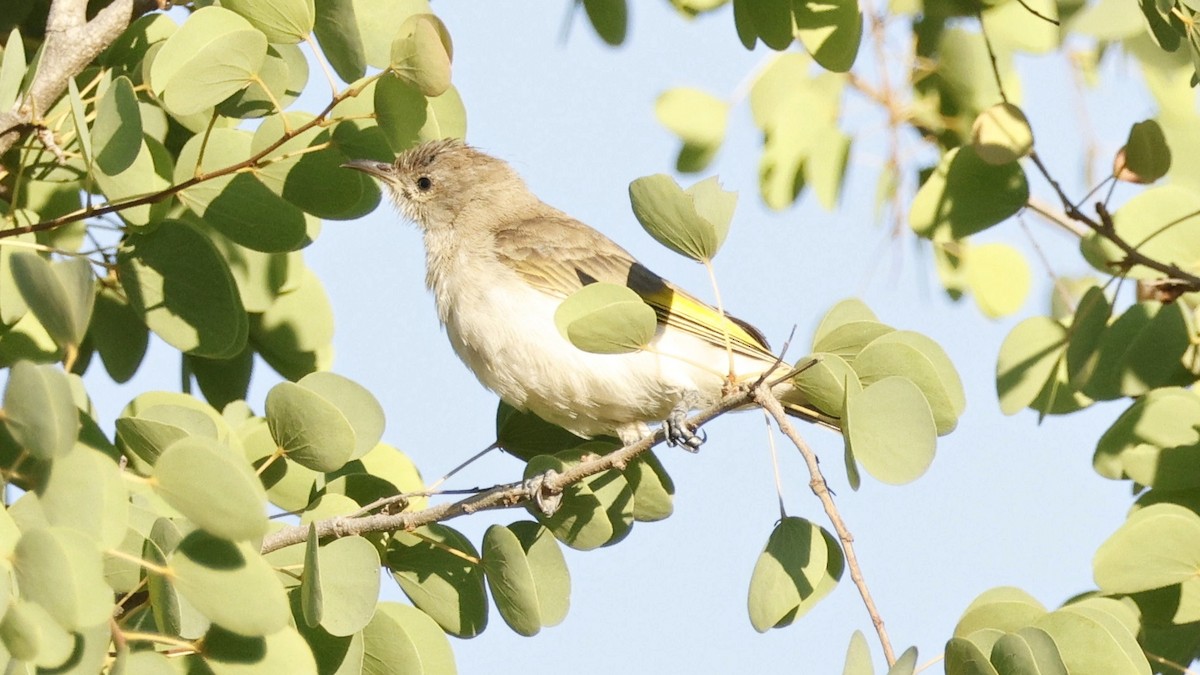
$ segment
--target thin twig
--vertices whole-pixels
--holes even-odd
[[[851,577],[862,598],[880,641],[888,666],[894,665],[896,659],[883,621],[863,576],[853,545],[853,537],[843,520],[821,471],[817,457],[805,440],[801,437],[789,420],[781,404],[768,387],[760,386],[752,392],[751,399],[762,407],[775,421],[781,432],[790,439],[800,452],[806,463],[811,477],[810,487],[821,503],[841,542]]]
[[[1027,4],[1025,0],[1017,0],[1022,7],[1035,16],[1043,20],[1056,26],[1061,25],[1058,20],[1045,16]]]

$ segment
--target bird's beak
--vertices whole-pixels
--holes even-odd
[[[381,179],[387,179],[391,177],[394,169],[393,164],[371,160],[354,160],[341,164],[341,167],[354,169],[368,174]]]

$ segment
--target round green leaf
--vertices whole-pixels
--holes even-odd
[[[996,669],[991,665],[987,655],[980,646],[967,639],[955,637],[949,640],[946,645],[944,658],[947,672],[965,675],[998,675]]]
[[[63,346],[77,346],[81,344],[91,318],[95,294],[95,277],[87,260],[82,258],[73,258],[51,264],[38,254],[22,251],[12,253],[10,261],[13,278],[26,304],[57,343]]]
[[[870,649],[864,635],[861,630],[856,629],[852,634],[847,652],[843,675],[874,675],[875,671],[872,663]]]
[[[374,87],[374,109],[378,123],[378,128],[383,132],[393,153],[398,153],[413,147],[421,140],[420,131],[426,121],[427,99],[419,90],[398,78],[386,77],[379,80]]]
[[[1066,361],[1071,383],[1076,386],[1083,386],[1091,377],[1097,368],[1101,342],[1111,316],[1112,308],[1102,289],[1097,286],[1090,286],[1075,308],[1069,330],[1069,340],[1066,352]]]
[[[414,675],[452,675],[457,672],[451,647],[442,630],[430,617],[419,609],[396,603],[382,602],[368,626],[363,630],[364,642],[364,663],[375,663],[379,673],[404,673]]]
[[[749,584],[748,609],[752,625],[759,632],[788,625],[798,618],[800,603],[815,593],[819,582],[825,576],[829,552],[820,528],[803,518],[789,517],[780,521],[772,532],[764,549],[757,561]]]
[[[704,180],[684,190],[670,177],[663,173],[634,180],[629,187],[629,193],[635,215],[647,232],[660,243],[678,253],[698,261],[711,260],[716,254],[726,237],[737,199],[736,193],[722,190],[715,177]]]
[[[1166,503],[1159,503],[1137,510],[1097,551],[1093,563],[1096,583],[1102,590],[1112,593],[1131,593],[1168,586],[1193,579],[1200,566],[1200,515],[1182,506]]]
[[[792,3],[795,34],[816,62],[829,71],[841,73],[848,72],[854,64],[862,38],[863,20],[858,4],[855,0],[839,0],[835,2],[817,2],[813,0]]]
[[[853,367],[865,387],[889,376],[896,375],[909,379],[920,389],[933,413],[938,435],[945,435],[954,429],[966,406],[965,394],[959,376],[943,350],[931,339],[912,331],[893,331],[878,338],[867,345],[856,357]]]
[[[42,606],[59,625],[69,630],[76,630],[107,621],[112,611],[113,601],[111,591],[104,582],[102,555],[96,543],[75,530],[55,527],[41,527],[25,531],[15,548],[12,561],[17,583],[23,598]]]
[[[333,488],[337,479],[344,476],[348,477],[354,474],[368,475],[372,478],[390,487],[390,494],[396,494],[420,492],[425,489],[425,484],[418,469],[409,457],[391,445],[379,443],[362,457],[350,461],[338,470],[327,475],[329,489]],[[408,501],[407,510],[417,510],[425,508],[428,504],[428,497],[413,497]]]
[[[241,675],[245,673],[287,673],[291,675],[318,675],[317,665],[310,646],[293,627],[288,626],[264,636],[247,636],[226,630],[221,626],[213,625],[204,636],[202,653],[205,664],[214,675]]]
[[[1196,470],[1197,453],[1200,449],[1200,399],[1193,391],[1177,388],[1165,388],[1152,391],[1140,398],[1124,412],[1099,440],[1093,460],[1094,467],[1101,476],[1116,480],[1130,478],[1144,485],[1169,489],[1186,489],[1200,486],[1200,471]]]
[[[411,601],[449,634],[464,638],[476,636],[486,627],[488,604],[484,586],[484,569],[476,562],[480,557],[474,546],[459,532],[443,525],[435,524],[418,528],[412,532],[396,532],[388,544],[385,561],[393,577]],[[451,550],[461,552],[462,556],[454,554]]]
[[[253,173],[240,172],[202,181],[180,192],[178,198],[194,212],[232,241],[257,251],[270,252],[284,252],[301,249],[310,242],[307,219],[301,209],[278,196]],[[198,134],[192,137],[180,151],[175,173],[176,182],[181,183],[194,177],[197,172],[213,172],[245,161],[252,153],[252,137],[247,131],[232,129],[213,129],[210,134]]]
[[[351,459],[358,459],[377,446],[384,430],[385,421],[383,408],[371,393],[360,385],[345,377],[327,371],[311,373],[298,381],[298,385],[316,393],[340,410],[354,431],[355,437],[355,444]]]
[[[918,386],[905,377],[889,376],[871,384],[858,393],[848,397],[843,425],[843,434],[855,457],[871,475],[883,482],[896,485],[910,482],[923,474],[932,462],[936,446],[937,428],[928,402]]]
[[[644,348],[653,338],[657,328],[657,318],[654,311],[637,293],[625,286],[602,282],[597,282],[585,286],[567,297],[556,310],[555,322],[560,334],[581,350],[601,354],[616,354],[634,352]]]
[[[37,458],[46,460],[66,454],[74,445],[79,433],[80,425],[79,412],[74,403],[70,388],[70,381],[60,368],[51,364],[36,365],[27,361],[19,361],[10,368],[4,396],[4,424],[16,443]]]
[[[816,351],[815,345],[820,342],[833,330],[845,324],[856,321],[865,321],[878,322],[878,318],[863,301],[856,298],[848,298],[837,303],[822,317],[814,333],[813,338],[814,351]]]
[[[1036,673],[1040,675],[1069,675],[1054,640],[1046,632],[1040,629],[1026,626],[1013,633],[1007,633],[994,643],[990,657],[990,661],[999,675],[1021,675],[1025,673]]]
[[[420,13],[408,17],[401,25],[392,44],[389,67],[393,74],[413,86],[426,96],[437,96],[445,92],[450,86],[450,74],[453,49],[449,34],[444,24],[434,14]]]
[[[113,80],[96,106],[96,117],[91,136],[97,169],[109,176],[114,176],[126,170],[133,164],[141,150],[143,131],[141,116],[133,85],[127,77],[121,76]]]
[[[271,503],[285,511],[300,511],[310,504],[321,474],[284,457],[274,456],[277,447],[265,420],[257,419],[252,423],[248,424],[239,431],[245,449],[247,461],[257,471]],[[260,467],[269,460],[270,464],[264,470]]]
[[[156,461],[152,476],[156,493],[199,526],[213,535],[236,541],[252,539],[263,535],[267,529],[265,493],[260,482],[244,458],[210,438],[191,436],[172,443]]]
[[[6,611],[0,624],[0,642],[12,657],[45,668],[56,668],[64,664],[70,657],[74,648],[74,639],[41,604],[17,599]]]
[[[1011,632],[1028,625],[1046,613],[1045,607],[1028,593],[1018,588],[1010,587],[997,587],[980,594],[966,609],[954,629],[955,636],[964,638],[982,629],[991,629],[1003,632]]]
[[[49,478],[38,494],[44,515],[49,524],[75,530],[96,541],[97,545],[105,549],[117,547],[126,536],[129,511],[129,494],[115,461],[100,452],[82,445],[77,445],[66,454],[55,459],[50,468]]]
[[[788,0],[748,0],[745,4],[750,22],[758,38],[769,47],[777,51],[785,50],[791,43],[793,39],[793,31],[792,2]]]
[[[314,0],[273,0],[266,2],[255,0],[223,0],[221,6],[242,16],[265,35],[268,42],[279,44],[291,44],[304,41],[313,28],[315,16]]]
[[[319,624],[330,634],[336,636],[348,636],[357,632],[367,625],[375,611],[380,585],[380,562],[379,553],[371,542],[361,537],[346,537],[332,540],[317,550],[321,572],[319,580],[323,610]]]
[[[972,127],[972,144],[978,157],[986,163],[993,165],[1001,165],[1014,162],[1028,155],[1033,149],[1033,135],[1027,119],[1019,107],[1005,101],[980,112]]]
[[[160,192],[170,187],[174,167],[173,156],[160,141],[148,136],[141,136],[139,150],[132,164],[121,172],[110,175],[101,170],[91,173],[96,185],[112,204]],[[174,199],[163,199],[153,203],[123,208],[116,212],[126,222],[136,227],[143,227],[158,223],[166,217],[174,203]]]
[[[167,342],[181,351],[210,358],[227,358],[238,354],[245,346],[248,333],[248,321],[229,268],[209,239],[192,226],[182,221],[166,221],[153,231],[129,236],[118,251],[118,268],[120,280],[131,305],[143,318],[148,327]]]
[[[1175,264],[1185,271],[1198,272],[1200,268],[1200,194],[1181,184],[1169,184],[1148,189],[1132,197],[1113,214],[1113,226],[1116,233],[1148,258],[1167,264]],[[1081,249],[1086,260],[1097,269],[1107,274],[1114,274],[1121,269],[1125,254],[1113,244],[1096,232],[1082,239]],[[1154,279],[1162,276],[1161,272],[1142,266],[1132,266],[1127,275],[1135,279]]]
[[[1024,207],[1029,197],[1029,190],[1024,171],[1018,163],[991,165],[982,160],[972,146],[961,146],[945,154],[935,170],[920,188],[914,198],[909,215],[910,224],[915,233],[931,239],[940,231],[947,231],[954,239],[961,239],[984,230],[1003,221]]]
[[[201,112],[215,105],[249,84],[261,66],[267,51],[267,38],[242,17],[227,9],[209,6],[193,12],[180,28],[166,40],[154,59],[150,69],[150,82],[153,92],[162,99],[165,108],[177,115],[189,115]]]
[[[310,270],[304,269],[298,287],[280,294],[266,312],[255,317],[252,326],[252,339],[259,354],[275,370],[290,379],[298,379],[313,371],[330,367],[332,355],[333,319],[331,304],[320,281]]]
[[[548,517],[534,505],[527,505],[527,509],[561,541],[576,549],[587,550],[616,543],[629,534],[634,522],[634,497],[628,481],[622,471],[609,470],[590,477],[566,489],[561,505],[553,515]],[[593,441],[561,452],[552,457],[543,456],[530,461],[524,474],[527,478],[550,469],[562,471],[592,456],[605,454],[618,448],[619,442]]]
[[[659,460],[651,451],[639,456],[626,466],[623,472],[633,494],[633,517],[637,522],[651,522],[665,519],[673,513],[674,484]]]
[[[265,405],[266,416],[272,437],[289,459],[315,471],[327,472],[337,470],[352,457],[356,449],[356,435],[350,422],[339,408],[318,393],[294,383],[281,382],[268,392]]]
[[[1033,317],[1018,324],[1008,335],[1001,346],[997,363],[997,388],[1001,409],[1004,414],[1011,415],[1032,404],[1047,385],[1053,381],[1064,353],[1067,331],[1061,324],[1047,317]]]
[[[422,141],[435,140],[446,138],[457,138],[462,139],[466,137],[467,123],[465,106],[457,89],[452,84],[445,92],[440,95],[428,99],[425,124],[420,129],[419,136]]]
[[[556,624],[565,613],[569,595],[569,576],[560,550],[550,533],[537,523],[525,521],[509,527],[493,524],[485,533],[483,543],[483,564],[492,595],[505,622],[518,634],[529,636],[537,634],[543,626]],[[560,615],[549,617],[543,616],[543,609],[548,605],[561,610]],[[539,545],[540,558],[536,563],[530,559],[530,547]],[[524,539],[516,533],[518,529],[524,534]]]
[[[363,43],[356,21],[355,0],[328,0],[315,5],[316,17],[313,28],[313,32],[331,66],[341,79],[346,82],[352,82],[364,76],[366,68],[366,59]]]
[[[839,357],[852,366],[854,360],[864,347],[880,337],[894,331],[892,327],[874,320],[853,320],[833,327],[814,341],[813,352],[818,353],[824,352]]]
[[[249,543],[234,543],[197,530],[185,537],[167,560],[173,573],[172,582],[182,596],[211,621],[243,636],[263,636],[276,632],[287,624],[290,614],[287,598],[272,569]]]
[[[1101,334],[1092,370],[1083,384],[1083,392],[1094,398],[1106,400],[1127,396],[1140,396],[1155,388],[1166,386],[1190,384],[1196,377],[1186,367],[1186,355],[1190,348],[1191,320],[1178,303],[1166,304],[1146,301],[1131,306]]]
[[[839,418],[844,415],[843,404],[849,393],[860,391],[862,387],[858,374],[845,360],[835,354],[817,353],[798,361],[796,366],[802,366],[810,361],[814,362],[794,377],[793,383],[804,399],[821,411]]]
[[[220,437],[217,425],[204,413],[192,408],[171,404],[162,404],[141,409],[136,417],[119,417],[116,422],[118,446],[127,454],[131,453],[152,465],[165,450],[174,442],[191,435],[202,436],[216,440]]]
[[[309,74],[308,63],[303,52],[298,46],[289,44],[270,44],[258,75],[258,79],[219,104],[216,109],[219,114],[229,117],[242,118],[256,118],[279,112],[279,108],[286,108],[294,102],[307,83]]]
[[[587,440],[543,420],[532,412],[517,410],[502,400],[498,404],[496,416],[496,445],[505,451],[525,461],[542,454],[551,454],[580,445]]]
[[[1032,275],[1024,256],[1013,247],[1002,243],[990,243],[971,247],[966,252],[966,281],[981,312],[989,318],[1000,318],[1017,312],[1024,304],[1030,290]]]
[[[1128,139],[1117,160],[1118,168],[1114,173],[1119,179],[1142,184],[1152,183],[1166,175],[1171,165],[1171,153],[1161,126],[1157,121],[1151,119],[1136,123],[1132,126]]]
[[[1113,626],[1111,621],[1087,612],[1071,611],[1069,606],[1044,616],[1032,625],[1048,634],[1058,646],[1064,665],[1070,673],[1082,673],[1101,672],[1116,675],[1149,675],[1152,671],[1134,637],[1120,625]]]
[[[707,165],[723,141],[728,120],[729,104],[703,91],[689,88],[675,88],[662,93],[656,102],[655,111],[658,121],[682,139],[683,145],[676,168],[682,172],[700,171]]]
[[[581,0],[589,21],[600,38],[607,44],[611,46],[617,46],[623,43],[626,37],[628,28],[628,9],[627,0]]]

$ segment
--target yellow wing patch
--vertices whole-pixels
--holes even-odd
[[[679,290],[666,285],[651,290],[638,292],[657,313],[661,322],[700,337],[716,345],[724,346],[725,334],[729,335],[731,346],[734,350],[751,356],[770,357],[771,353],[764,340],[728,316],[723,316],[714,308]]]

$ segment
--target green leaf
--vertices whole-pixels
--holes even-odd
[[[361,458],[378,445],[384,431],[385,421],[383,408],[375,398],[367,389],[347,378],[330,372],[314,372],[297,381],[298,385],[316,393],[339,409],[355,432],[355,444],[351,459]]]
[[[863,301],[856,298],[849,298],[839,302],[828,310],[821,319],[814,333],[813,340],[813,351],[817,351],[816,345],[821,342],[833,330],[845,324],[856,321],[867,321],[878,322],[878,318]]]
[[[841,73],[848,72],[854,64],[862,38],[863,18],[856,0],[801,0],[792,3],[795,34],[817,63],[829,71]]]
[[[403,673],[415,675],[452,675],[457,672],[451,647],[442,630],[426,614],[415,608],[393,602],[380,602],[374,617],[364,630],[364,663],[376,663],[379,673]]]
[[[865,387],[891,375],[899,375],[910,380],[920,388],[932,410],[939,435],[944,435],[954,429],[966,406],[966,401],[962,383],[951,361],[939,345],[928,337],[911,331],[893,331],[873,340],[856,357],[853,367]]]
[[[74,639],[41,604],[17,599],[8,609],[0,622],[0,641],[11,656],[43,668],[56,668],[63,665],[71,656],[74,646]],[[10,666],[20,667],[18,662],[9,661]]]
[[[248,321],[229,268],[210,240],[194,227],[184,221],[166,221],[153,231],[129,236],[118,250],[118,267],[120,280],[131,305],[141,315],[147,326],[169,344],[181,351],[209,358],[227,358],[238,354],[245,346],[248,333]]]
[[[379,553],[371,542],[361,537],[344,537],[332,541],[318,549],[322,574],[319,580],[323,599],[323,616],[320,621],[320,626],[333,636],[348,636],[358,632],[367,625],[375,611],[380,588],[380,560]]]
[[[674,484],[659,460],[651,451],[639,456],[626,466],[623,472],[633,494],[633,517],[637,522],[652,522],[665,519],[673,513]]]
[[[964,638],[980,630],[989,629],[1004,632],[1012,632],[1031,623],[1047,613],[1045,607],[1025,591],[1014,587],[997,587],[985,591],[972,601],[953,630],[955,636]]]
[[[793,23],[792,4],[791,0],[749,0],[746,4],[747,15],[758,38],[770,48],[779,51],[786,49],[793,42]],[[743,37],[743,45],[747,41]]]
[[[5,390],[3,414],[5,426],[17,444],[38,459],[47,460],[66,455],[74,445],[80,430],[79,412],[74,403],[69,379],[59,367],[50,364],[36,365],[27,361],[19,361],[10,368]]]
[[[271,435],[269,427],[265,420],[259,418],[238,430],[246,452],[246,458],[259,474],[270,502],[281,509],[289,511],[302,511],[309,505],[316,490],[316,481],[323,475],[286,458],[275,456],[277,446]],[[269,461],[269,465],[263,470],[262,465]]]
[[[0,110],[10,111],[14,106],[21,91],[22,81],[26,73],[26,57],[23,40],[18,30],[15,26],[9,34],[5,43],[6,47],[3,52],[3,57],[0,61]]]
[[[178,196],[181,202],[232,241],[257,251],[270,252],[285,252],[300,249],[310,243],[307,220],[300,208],[278,196],[254,174],[239,172],[205,180],[180,192]],[[180,152],[175,173],[176,182],[181,183],[191,179],[197,172],[210,173],[245,161],[252,153],[252,137],[247,131],[231,129],[213,129],[210,135],[198,134],[190,139]]]
[[[1063,357],[1068,332],[1061,324],[1047,317],[1033,317],[1018,324],[1008,335],[1001,346],[997,363],[997,389],[1002,413],[1011,415],[1032,404],[1046,386],[1053,381]]]
[[[365,75],[366,59],[362,38],[357,25],[354,0],[315,0],[315,18],[313,31],[326,57],[339,77],[346,82],[353,82]]]
[[[855,457],[871,475],[883,482],[896,485],[907,483],[919,477],[927,470],[933,459],[936,446],[937,428],[928,402],[918,386],[905,377],[891,376],[877,381],[856,394],[848,396],[843,424],[843,434]]]
[[[550,533],[537,523],[522,521],[511,526],[493,525],[485,532],[483,543],[483,565],[492,595],[505,622],[518,634],[528,636],[536,635],[543,626],[554,625],[565,616],[569,587],[569,577],[562,554]],[[537,545],[540,558],[531,559],[531,549]],[[556,611],[554,616],[545,616],[543,611],[549,607]],[[524,539],[518,533],[518,529],[524,534]]]
[[[1007,219],[1025,206],[1029,197],[1029,189],[1023,169],[1016,162],[997,166],[986,163],[971,146],[961,146],[945,154],[935,170],[921,187],[914,198],[909,215],[910,224],[915,232],[923,237],[932,238],[940,231],[947,231],[954,239],[960,239],[982,231]]]
[[[1097,367],[1100,347],[1112,310],[1103,290],[1098,286],[1092,285],[1086,291],[1074,309],[1069,331],[1069,340],[1066,352],[1066,360],[1071,383],[1077,387],[1082,386],[1090,379]]]
[[[981,647],[968,639],[954,637],[947,642],[945,650],[945,666],[947,672],[964,675],[998,675],[998,674]]]
[[[131,165],[123,171],[111,175],[99,169],[91,174],[100,190],[111,204],[162,192],[171,186],[170,178],[174,169],[173,155],[157,140],[148,136],[142,136],[136,157]],[[158,224],[167,216],[174,203],[174,199],[161,199],[153,203],[122,208],[116,213],[125,221],[136,228]]]
[[[638,351],[648,345],[653,338],[657,327],[657,318],[654,311],[637,293],[625,286],[602,282],[587,285],[570,295],[560,304],[555,313],[555,323],[561,335],[582,351],[603,354],[618,354]]]
[[[419,143],[421,139],[420,132],[427,119],[428,102],[425,96],[416,88],[397,77],[385,77],[375,82],[373,94],[374,108],[378,123],[378,127],[383,133],[393,153],[403,152]]]
[[[748,608],[752,625],[759,632],[791,624],[802,613],[798,611],[801,603],[817,594],[822,579],[828,572],[829,549],[820,528],[803,518],[789,517],[780,521],[773,530],[763,551],[757,560],[749,585]]]
[[[82,445],[75,445],[68,453],[55,459],[51,465],[48,480],[38,492],[39,502],[49,525],[73,529],[94,540],[99,547],[107,549],[118,547],[126,536],[129,517],[129,493],[116,463],[102,453]]]
[[[1175,264],[1187,272],[1200,272],[1200,194],[1181,184],[1167,184],[1142,191],[1130,199],[1113,214],[1113,226],[1116,233],[1145,256],[1165,264]],[[1108,240],[1096,233],[1091,233],[1081,241],[1081,249],[1086,260],[1097,269],[1107,274],[1115,274],[1125,266],[1125,254]],[[1161,272],[1139,265],[1129,267],[1127,274],[1134,279],[1156,279],[1162,276]]]
[[[96,298],[88,335],[101,358],[106,371],[115,382],[126,383],[137,371],[147,351],[149,334],[137,311],[133,309],[124,295],[111,288],[102,288]]]
[[[200,436],[182,438],[168,446],[154,465],[153,477],[155,490],[164,500],[212,535],[235,541],[247,540],[259,537],[267,532],[266,495],[258,478],[244,458],[212,439]]]
[[[628,29],[628,0],[581,0],[589,21],[600,38],[607,44],[611,46],[618,46],[624,43]]]
[[[1027,626],[1014,633],[1007,633],[995,642],[990,655],[990,661],[999,675],[1021,675],[1025,673],[1036,673],[1040,675],[1069,675],[1053,638],[1043,630]]]
[[[326,476],[330,488],[334,487],[337,478],[358,474],[367,475],[391,487],[396,494],[420,492],[425,490],[425,485],[417,468],[411,459],[391,445],[379,443],[370,451],[360,458],[352,460],[338,470]],[[427,497],[413,497],[407,502],[409,510],[418,510],[426,507],[428,502]]]
[[[797,390],[810,403],[819,410],[835,417],[842,417],[844,413],[843,405],[848,395],[861,391],[862,385],[856,372],[845,360],[834,354],[818,353],[797,361],[797,366],[802,366],[811,359],[814,363],[796,375],[793,381]]]
[[[332,354],[333,322],[332,307],[320,281],[309,269],[304,269],[297,287],[279,295],[267,311],[255,317],[252,327],[252,338],[255,348],[268,364],[286,377],[296,380],[316,370],[329,368]]]
[[[629,192],[634,214],[648,233],[663,245],[680,254],[698,261],[712,260],[726,238],[737,199],[736,193],[722,190],[715,177],[704,180],[684,190],[671,178],[663,173],[637,179],[630,184]]]
[[[115,79],[104,93],[96,107],[96,117],[91,136],[95,151],[95,161],[98,169],[109,176],[115,175],[129,168],[136,159],[141,150],[143,130],[141,116],[133,86],[128,78],[121,76]]]
[[[449,33],[443,23],[433,14],[420,13],[410,16],[401,24],[391,48],[389,70],[400,79],[413,86],[426,96],[439,96],[450,87],[450,74],[453,48]]]
[[[869,344],[880,337],[895,331],[892,327],[874,320],[857,320],[846,322],[832,328],[818,339],[814,341],[813,353],[828,353],[839,357],[852,366],[857,355]],[[825,328],[827,324],[822,324],[820,331]]]
[[[79,346],[82,342],[91,318],[95,296],[95,278],[89,261],[83,257],[50,263],[37,254],[18,250],[12,254],[10,261],[13,278],[25,302],[53,339],[62,347]]]
[[[188,436],[201,436],[220,441],[221,432],[211,418],[203,412],[189,407],[171,404],[162,404],[144,407],[134,416],[123,415],[116,420],[117,442],[123,453],[133,455],[152,465],[157,462],[158,457],[174,442]]]
[[[544,420],[531,412],[517,410],[502,400],[498,404],[496,416],[496,445],[505,451],[525,461],[541,454],[551,454],[583,444],[586,440]]]
[[[477,550],[461,533],[444,525],[434,524],[418,528],[412,532],[396,532],[387,546],[385,562],[393,577],[413,604],[434,620],[441,629],[456,637],[468,638],[480,634],[487,625],[488,604],[484,586],[484,570],[476,561],[480,558]]]
[[[1151,669],[1133,635],[1125,628],[1110,618],[1101,617],[1092,612],[1073,610],[1071,605],[1044,616],[1032,625],[1048,634],[1058,646],[1063,663],[1069,673],[1103,672],[1118,675],[1150,675]]]
[[[622,488],[628,493],[627,483],[615,470],[600,474],[603,478],[592,477],[564,489],[562,502],[552,516],[547,516],[536,506],[528,505],[527,510],[552,532],[557,539],[578,550],[593,550],[623,537],[632,523],[632,493],[622,494]],[[568,463],[560,456],[541,455],[529,460],[524,473],[526,479],[553,470],[560,473],[568,468]],[[607,486],[616,494],[597,495],[597,491],[604,491]],[[628,522],[621,517],[626,506],[630,506]],[[579,453],[572,450],[561,454],[570,453],[577,459]],[[585,453],[591,444],[585,444],[582,448]],[[617,512],[610,518],[610,509]],[[601,496],[608,498],[602,501]]]
[[[1033,147],[1033,134],[1028,121],[1021,109],[1010,103],[1005,102],[993,106],[981,112],[976,119],[972,127],[972,145],[979,159],[990,165],[1002,165],[1011,163],[1029,155]]]
[[[302,42],[313,29],[315,16],[314,0],[272,0],[268,3],[257,0],[222,0],[221,6],[242,16],[265,35],[269,43],[290,44]]]
[[[246,118],[262,117],[287,108],[297,99],[307,83],[309,75],[308,64],[304,53],[297,45],[283,44],[270,44],[257,78],[247,87],[237,92],[216,107],[216,112],[227,117]]]
[[[112,611],[113,601],[111,591],[104,582],[101,552],[94,542],[75,530],[53,527],[40,527],[25,531],[16,546],[12,560],[15,577],[23,598],[42,606],[61,627],[73,631],[107,621]]]
[[[874,667],[872,663],[870,650],[865,637],[861,631],[856,629],[851,637],[847,652],[843,675],[874,675]]]
[[[1200,515],[1185,507],[1168,503],[1158,503],[1135,511],[1119,529],[1102,544],[1096,552],[1093,564],[1096,583],[1103,591],[1111,593],[1131,593],[1159,588],[1194,579],[1200,564]]]
[[[835,209],[839,201],[850,154],[852,138],[835,127],[831,127],[816,140],[810,149],[810,154],[803,168],[805,179],[824,208],[830,211]]]
[[[282,629],[290,618],[289,605],[283,589],[275,579],[275,573],[253,546],[246,542],[236,543],[215,537],[199,529],[186,536],[167,560],[174,573],[172,582],[182,596],[211,621],[244,636],[266,636]]]
[[[1102,476],[1116,480],[1131,478],[1140,484],[1167,489],[1186,489],[1200,486],[1200,474],[1195,464],[1200,447],[1200,399],[1193,391],[1177,388],[1165,388],[1151,391],[1131,405],[1101,437],[1093,459],[1094,469]]]
[[[315,471],[327,472],[337,470],[355,454],[357,443],[354,428],[341,410],[320,394],[298,384],[283,381],[271,389],[266,396],[265,410],[272,437],[289,459]]]
[[[216,675],[236,675],[249,672],[262,673],[287,673],[291,675],[318,675],[317,665],[310,646],[293,627],[288,626],[264,636],[247,636],[226,630],[221,626],[213,625],[204,636],[204,664]]]
[[[1131,182],[1145,184],[1152,183],[1166,175],[1171,165],[1171,153],[1161,126],[1153,118],[1133,124],[1126,143],[1118,159],[1118,164],[1123,165],[1115,172],[1118,178]]]
[[[240,15],[220,7],[204,7],[192,13],[180,28],[166,40],[151,64],[149,78],[152,91],[161,98],[166,109],[177,115],[190,115],[202,112],[249,85],[263,63],[267,48],[267,38]]]
[[[658,97],[655,107],[655,113],[659,121],[683,141],[682,147],[676,169],[682,172],[694,172],[704,170],[723,141],[728,120],[729,106],[727,102],[700,90],[680,87],[668,90]]]

